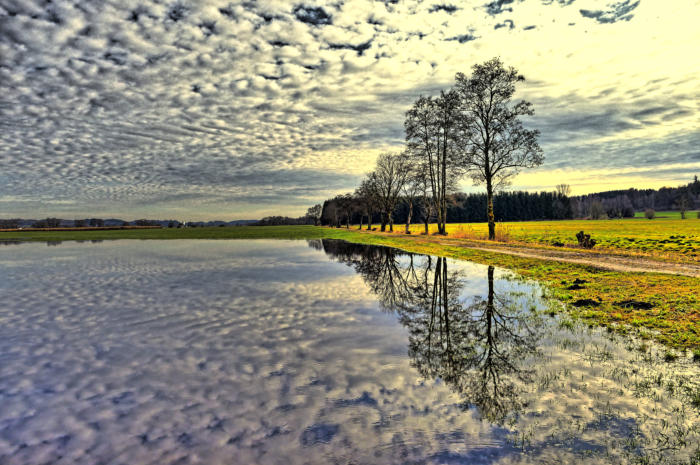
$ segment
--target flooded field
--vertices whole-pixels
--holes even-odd
[[[337,241],[226,241],[187,240],[44,244],[11,244],[0,249],[0,464],[365,464],[700,463],[700,364],[684,353],[669,351],[648,341],[634,340],[577,324],[555,310],[539,286],[492,267]]]

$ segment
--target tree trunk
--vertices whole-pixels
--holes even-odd
[[[409,209],[406,222],[406,228],[405,232],[406,234],[410,234],[410,227],[413,209],[413,202],[409,202]]]
[[[436,219],[438,229],[437,233],[440,234],[441,232],[442,215],[441,202],[439,198],[435,199],[435,200],[435,204],[437,216]],[[438,195],[439,195],[440,189],[439,187],[438,190]]]
[[[429,218],[426,218],[424,222],[425,231],[425,235],[428,235],[429,233]]]
[[[373,218],[372,217],[373,213],[374,212],[370,211],[368,213],[368,220],[367,229],[369,232],[372,228],[372,222]]]
[[[488,275],[488,285],[489,289],[487,305],[487,309],[493,310],[494,306],[494,266],[488,266],[487,277]]]
[[[446,214],[447,216],[446,206],[446,153],[444,159],[443,157],[442,172],[443,180],[441,206],[442,210],[442,214],[441,235],[447,235],[446,230]]]
[[[389,232],[393,232],[393,217],[391,213],[389,213],[388,216],[389,228]]]
[[[362,230],[363,223],[364,217],[365,216],[361,214],[360,217],[360,223],[358,229],[358,230]]]
[[[383,212],[381,215],[381,224],[380,231],[384,232],[386,229],[387,220],[386,222],[386,216]]]
[[[487,179],[487,214],[488,222],[489,240],[495,240],[495,220],[493,206],[493,189],[492,184],[490,179]]]

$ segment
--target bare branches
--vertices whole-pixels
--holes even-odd
[[[424,173],[425,178],[430,187],[435,210],[437,214],[438,232],[445,235],[446,211],[446,198],[452,180],[459,177],[459,161],[462,151],[460,146],[459,95],[452,90],[441,92],[440,97],[420,97],[406,114],[405,124],[407,147],[407,151],[413,165]]]
[[[407,158],[404,154],[396,153],[383,153],[378,157],[375,169],[368,177],[373,186],[376,191],[379,209],[382,213],[382,221],[381,230],[384,231],[388,222],[389,230],[393,232],[393,212],[398,202],[401,191],[409,176],[410,172],[410,166],[407,162]]]
[[[315,226],[319,226],[321,217],[322,211],[322,207],[319,203],[308,209],[306,215],[309,218],[313,220]]]
[[[522,101],[512,105],[511,99],[515,92],[517,83],[524,81],[524,77],[516,72],[514,67],[505,68],[498,57],[481,64],[474,65],[472,75],[468,77],[461,73],[457,74],[455,90],[460,95],[462,129],[465,136],[465,155],[462,166],[467,170],[476,184],[485,183],[487,188],[487,206],[489,225],[489,239],[495,239],[495,220],[493,212],[493,191],[508,184],[510,178],[519,173],[521,169],[539,166],[543,160],[543,153],[537,142],[539,131],[526,129],[519,117],[534,115],[534,110],[530,102]]]
[[[478,184],[485,183],[487,192],[487,212],[490,239],[495,239],[495,219],[493,209],[493,195],[495,190],[508,184],[509,180],[523,169],[538,166],[543,162],[543,155],[538,143],[539,131],[525,128],[520,117],[534,115],[533,105],[526,101],[512,102],[517,84],[525,80],[514,67],[505,67],[498,57],[481,64],[474,65],[470,76],[458,72],[455,85],[449,90],[441,91],[439,97],[420,96],[405,114],[406,149],[401,153],[385,153],[379,156],[375,170],[369,174],[355,192],[354,200],[368,217],[369,229],[375,209],[382,214],[382,232],[389,223],[389,230],[393,231],[393,213],[399,201],[404,200],[408,208],[406,230],[408,234],[414,205],[420,199],[422,216],[428,233],[428,221],[435,214],[439,234],[446,234],[447,210],[447,198],[455,189],[460,178],[466,173]]]

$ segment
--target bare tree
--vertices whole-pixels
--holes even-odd
[[[360,185],[355,192],[355,197],[361,209],[361,220],[359,229],[362,229],[362,220],[363,216],[367,215],[367,230],[371,230],[372,226],[373,216],[377,209],[378,203],[378,193],[376,184],[372,176],[370,175],[362,181]]]
[[[351,193],[347,193],[337,197],[338,207],[346,221],[346,228],[349,229],[351,220],[352,218],[353,208],[355,201]]]
[[[315,226],[319,226],[322,212],[322,207],[320,204],[316,204],[308,209],[306,215],[308,217],[312,219],[313,219],[314,223]]]
[[[460,96],[462,107],[462,116],[460,120],[463,124],[467,153],[463,165],[470,173],[476,185],[486,183],[489,239],[495,241],[495,219],[493,209],[493,191],[507,184],[510,177],[518,173],[520,169],[538,166],[544,161],[542,151],[537,142],[539,131],[525,129],[519,117],[533,115],[534,111],[531,103],[524,101],[512,104],[511,99],[515,92],[517,83],[525,80],[513,67],[505,68],[498,57],[481,64],[474,65],[472,75],[467,76],[459,72],[456,77],[456,89]]]
[[[431,191],[431,196],[437,217],[438,229],[438,234],[446,234],[447,208],[446,198],[449,191],[449,186],[459,175],[462,144],[460,142],[462,134],[458,122],[459,99],[457,93],[451,90],[435,98],[421,96],[416,101],[413,106],[406,114],[405,127],[408,152],[425,172]]]
[[[686,219],[686,213],[689,207],[689,198],[687,189],[681,189],[681,191],[675,202],[675,206],[679,209],[681,215],[681,219]]]
[[[363,194],[359,186],[354,192],[353,197],[357,203],[357,207],[360,214],[360,220],[358,230],[362,230],[363,225],[364,221],[364,217],[367,215],[367,211],[366,204],[363,198]]]
[[[561,196],[565,197],[569,197],[570,193],[571,193],[571,189],[570,185],[561,183],[563,184],[560,184],[556,185],[556,192]]]
[[[377,160],[376,168],[369,176],[376,188],[378,204],[382,215],[381,231],[385,231],[388,222],[389,227],[389,231],[393,232],[393,213],[399,198],[401,191],[409,173],[409,167],[403,154],[391,153],[384,153],[379,156]]]
[[[402,189],[402,195],[407,205],[408,210],[406,218],[405,229],[405,234],[410,234],[410,226],[414,211],[414,207],[423,191],[422,179],[419,171],[411,169]]]

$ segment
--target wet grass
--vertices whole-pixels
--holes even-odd
[[[573,317],[595,324],[603,325],[621,334],[633,332],[644,338],[652,338],[669,346],[700,351],[700,298],[696,292],[700,287],[700,279],[659,273],[625,273],[598,269],[592,266],[529,258],[470,249],[457,245],[436,244],[423,240],[418,236],[363,234],[354,230],[336,229],[307,226],[280,226],[276,227],[227,227],[143,230],[24,232],[0,233],[0,241],[52,241],[130,239],[307,239],[336,238],[358,243],[392,246],[408,251],[457,258],[485,264],[491,264],[518,272],[521,276],[543,282],[551,296],[566,304],[566,310]],[[670,226],[665,225],[662,221],[630,220],[556,222],[561,228],[568,223],[575,223],[566,227],[573,231],[585,224],[585,230],[596,234],[595,225],[600,223],[598,233],[601,237],[604,225],[614,231],[616,221],[626,222],[632,228],[641,228],[638,223],[656,225],[673,235],[690,235],[678,229],[687,224],[693,224],[695,241],[700,241],[700,220],[669,220]],[[618,305],[626,301],[644,302],[652,305],[650,310]],[[592,303],[576,307],[571,304],[580,301]],[[583,283],[572,290],[575,281]],[[544,229],[547,222],[542,222],[540,227]]]

